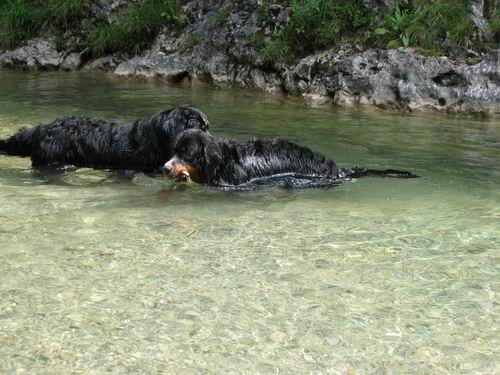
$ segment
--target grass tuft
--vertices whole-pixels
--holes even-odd
[[[0,48],[14,48],[23,41],[37,35],[43,30],[48,30],[62,33],[68,29],[77,25],[81,19],[89,15],[93,4],[91,0],[37,0],[33,1],[23,0],[8,0],[4,1],[0,1]]]
[[[41,22],[43,10],[33,2],[18,0],[6,0],[0,8],[0,48],[12,48],[16,46],[21,42],[36,35],[44,22]]]
[[[136,54],[149,46],[159,31],[164,27],[168,25],[178,25],[182,24],[184,20],[180,15],[180,0],[144,0],[136,5],[129,8],[116,22],[109,24],[102,24],[94,25],[91,29],[88,38],[88,43],[89,49],[93,55],[97,56],[118,51]]]
[[[90,53],[97,56],[118,51],[133,53],[137,53],[149,46],[158,32],[167,25],[181,25],[183,21],[180,10],[181,0],[144,0],[126,9],[121,17],[115,22],[111,24],[94,20],[92,25],[89,20],[95,0],[0,0],[0,48],[10,49],[15,47],[25,40],[40,34],[44,30],[51,31],[59,40],[66,30],[79,30],[82,35]]]
[[[261,54],[263,58],[267,61],[271,62],[282,61],[288,56],[290,52],[289,47],[283,40],[278,39],[269,42],[265,44],[265,45],[261,50]]]
[[[266,59],[275,61],[282,60],[290,56],[302,56],[321,49],[333,47],[341,35],[355,32],[361,28],[371,24],[374,14],[364,6],[362,0],[339,0],[335,1],[323,0],[312,0],[306,1],[292,0],[290,21],[285,27],[274,35],[271,40],[262,47],[261,52]],[[258,15],[262,21],[266,19],[265,11],[261,8]],[[264,2],[262,6],[269,6],[269,2]]]
[[[391,48],[403,46],[418,47],[430,50],[438,50],[446,46],[465,46],[474,38],[475,28],[468,16],[467,9],[469,5],[469,0],[436,0],[432,2],[425,0],[417,0],[413,1],[403,0],[400,5],[396,5],[392,11],[385,15],[385,22],[382,28],[376,28],[375,33],[383,40],[388,41],[388,47]]]

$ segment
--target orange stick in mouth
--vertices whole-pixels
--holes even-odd
[[[189,172],[186,170],[182,170],[181,174],[179,175],[182,176],[182,180],[188,182],[192,181],[191,180],[191,178]]]
[[[176,163],[170,172],[172,176],[176,179],[183,181],[192,182],[190,181],[199,182],[199,169],[198,167],[186,164],[177,164]]]

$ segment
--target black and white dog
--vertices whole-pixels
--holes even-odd
[[[204,132],[208,130],[209,122],[206,115],[194,107],[185,106],[159,112],[149,117],[137,120],[132,124],[120,124],[99,119],[84,117],[66,117],[58,119],[48,124],[40,125],[30,128],[23,128],[11,137],[0,141],[0,154],[13,155],[31,157],[33,166],[61,166],[72,165],[76,167],[85,167],[115,169],[126,169],[148,171],[159,170],[173,155],[173,144],[177,135],[188,129],[197,129]]]
[[[385,170],[372,170],[364,168],[341,168],[336,165],[335,161],[306,147],[282,139],[265,139],[253,138],[242,145],[230,140],[217,138],[211,135],[195,129],[190,129],[180,134],[174,146],[174,156],[164,165],[164,169],[170,173],[175,179],[187,180],[210,186],[225,188],[251,188],[267,185],[276,185],[289,188],[327,187],[337,185],[346,180],[357,177],[370,176],[408,178],[419,177],[410,172],[389,169]]]

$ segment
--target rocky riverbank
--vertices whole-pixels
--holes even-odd
[[[151,48],[136,56],[119,53],[94,59],[88,57],[87,53],[74,48],[58,49],[54,38],[50,36],[36,38],[13,50],[0,52],[0,66],[26,69],[101,70],[128,77],[158,78],[172,83],[198,80],[218,86],[236,86],[303,97],[309,103],[316,105],[327,103],[342,105],[364,105],[405,110],[434,110],[458,113],[500,113],[500,49],[492,49],[482,53],[464,52],[460,58],[422,56],[412,48],[362,50],[359,46],[344,45],[339,49],[320,52],[291,63],[269,63],[258,53],[251,38],[259,32],[265,37],[287,22],[289,15],[288,8],[277,5],[269,9],[269,21],[264,25],[258,22],[258,1],[236,3],[216,1],[189,1],[183,10],[192,17],[187,27],[181,32],[166,28],[158,35]],[[113,2],[114,6],[100,9],[111,19],[121,3]],[[230,3],[235,7],[221,20],[221,14]]]

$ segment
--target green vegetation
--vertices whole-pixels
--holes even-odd
[[[257,12],[258,23],[263,27],[251,37],[250,43],[259,50],[264,59],[270,63],[295,59],[320,50],[334,48],[346,43],[368,47],[413,47],[428,55],[447,53],[457,46],[479,49],[491,43],[500,44],[500,7],[497,0],[485,0],[485,14],[492,32],[492,41],[481,38],[467,14],[470,0],[400,0],[396,6],[385,14],[376,14],[366,7],[363,0],[263,0]],[[82,50],[86,49],[89,55],[98,56],[119,51],[136,54],[148,47],[162,28],[169,26],[181,28],[189,17],[182,14],[181,9],[184,0],[141,0],[136,4],[124,9],[116,21],[111,23],[103,19],[95,19],[92,14],[96,0],[0,0],[0,49],[13,48],[25,40],[47,32],[53,34],[58,49],[64,49],[68,35],[77,36]],[[289,20],[285,25],[273,25],[269,8],[275,4],[291,8]],[[222,26],[236,7],[236,0],[231,0],[212,18],[215,26]],[[199,35],[193,32],[185,38],[178,51],[185,52],[201,41]],[[276,30],[270,37],[265,30],[268,24]]]
[[[419,47],[431,50],[439,50],[445,39],[450,45],[465,45],[473,40],[475,28],[467,14],[468,0],[437,0],[431,3],[424,0],[412,1],[404,0],[400,6],[396,6],[392,14],[385,14],[385,26],[375,30],[375,34],[388,41],[387,46],[391,48],[403,46]]]
[[[92,26],[88,39],[88,46],[93,55],[100,55],[117,51],[127,52],[135,54],[148,47],[158,32],[166,25],[182,25],[183,19],[179,14],[179,8],[180,2],[177,0],[143,0],[135,6],[129,8],[116,22],[109,24],[100,24]]]
[[[215,25],[219,26],[223,24],[227,19],[231,13],[231,11],[230,7],[225,7],[214,16],[213,20]]]
[[[261,51],[262,56],[268,61],[279,61],[283,60],[290,55],[290,49],[288,45],[282,40],[278,39],[279,40],[273,40],[265,44]]]
[[[220,26],[225,23],[228,18],[233,11],[234,11],[236,4],[236,0],[230,0],[227,6],[225,7],[214,16],[213,21],[215,25]]]
[[[497,43],[500,43],[500,4],[498,3],[493,3],[495,4],[490,4],[489,10],[490,14],[489,26],[493,34],[494,41]]]
[[[93,2],[90,0],[50,0],[43,2],[45,6],[46,4],[45,13],[46,22],[48,21],[51,27],[61,30],[65,30],[77,24],[81,19],[89,14],[92,8]]]
[[[21,41],[31,37],[35,35],[40,27],[40,25],[34,20],[38,19],[38,15],[34,17],[39,10],[29,2],[19,1],[7,1],[2,7],[0,13],[0,48],[9,48],[13,47]]]
[[[63,44],[63,35],[65,31],[70,30],[74,31],[79,29],[84,39],[84,45],[88,46],[88,51],[95,56],[118,51],[136,53],[148,47],[160,29],[168,25],[179,25],[183,23],[183,19],[180,15],[180,0],[142,0],[137,5],[127,8],[115,23],[108,23],[103,20],[97,21],[93,24],[89,24],[88,19],[95,0],[37,0],[33,1],[23,0],[0,0],[0,48],[12,48],[27,39],[33,37],[46,30],[55,35],[58,46]],[[87,23],[81,22],[87,18]]]
[[[494,39],[497,43],[500,43],[500,16],[495,19],[491,21],[490,22],[490,27],[493,33]]]
[[[194,32],[190,32],[185,39],[177,49],[177,52],[181,53],[181,54],[187,51],[196,45],[200,42],[200,35]]]
[[[259,49],[261,54],[266,60],[273,62],[296,58],[321,49],[334,48],[343,42],[370,47],[374,46],[391,48],[406,47],[418,48],[426,54],[431,55],[446,53],[456,46],[463,46],[471,48],[482,48],[489,41],[479,40],[477,31],[468,16],[467,10],[470,0],[403,0],[386,14],[378,15],[366,9],[362,0],[298,0],[278,1],[264,0],[258,12],[258,22],[265,23],[270,22],[268,9],[271,4],[280,4],[292,7],[289,23],[268,38],[254,38],[253,42]],[[496,0],[486,0],[486,14],[496,42],[500,41],[500,13]]]
[[[381,36],[392,33],[398,35],[398,38],[392,40],[388,43],[388,47],[391,48],[397,47],[401,44],[406,47],[408,47],[410,43],[410,34],[408,31],[408,29],[411,24],[411,20],[410,16],[406,10],[402,10],[397,4],[395,8],[393,14],[386,14],[385,17],[387,27],[383,27],[375,29],[375,35]]]
[[[87,16],[92,4],[89,0],[48,0],[44,1],[10,0],[0,2],[0,48],[10,48],[14,47],[24,40],[36,36],[43,29],[64,31],[73,25],[83,17]]]
[[[272,61],[279,60],[292,56],[302,56],[314,51],[330,47],[343,35],[354,33],[360,29],[371,24],[375,15],[364,6],[362,0],[339,0],[335,1],[323,0],[311,0],[307,1],[291,0],[291,15],[289,23],[274,35],[262,48],[262,53],[265,58]],[[266,21],[266,11],[259,11],[259,17],[262,21]],[[262,7],[268,7],[270,3],[264,2]]]

